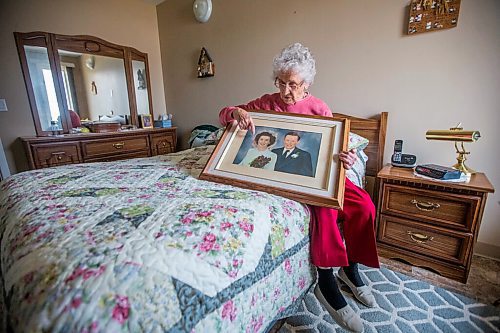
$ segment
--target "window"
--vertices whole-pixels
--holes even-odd
[[[52,76],[52,73],[50,69],[42,69],[47,95],[51,117],[51,120],[54,121],[60,122],[59,116],[60,112],[56,96],[56,93]]]
[[[61,70],[62,74],[65,93],[67,105],[67,108],[70,110],[77,111],[77,109],[75,101],[73,97],[74,95],[75,97],[75,88],[73,82],[73,80],[70,80],[70,75],[72,75],[71,71],[73,66],[70,66],[73,64],[62,64],[61,66]]]

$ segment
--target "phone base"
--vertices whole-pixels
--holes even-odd
[[[405,164],[401,163],[391,162],[391,165],[395,167],[410,168],[414,168],[416,165],[416,163],[412,164]]]

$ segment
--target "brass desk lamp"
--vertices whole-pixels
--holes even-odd
[[[433,140],[454,141],[455,145],[456,153],[458,154],[457,159],[457,163],[453,167],[453,168],[461,171],[466,174],[472,174],[476,172],[465,165],[466,157],[470,152],[466,151],[464,146],[464,142],[473,142],[477,141],[480,137],[480,131],[467,131],[462,129],[460,122],[458,125],[448,130],[428,130],[426,133],[426,139]]]

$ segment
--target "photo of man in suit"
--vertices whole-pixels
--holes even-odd
[[[296,147],[300,140],[300,135],[296,132],[291,131],[286,133],[284,139],[284,146],[279,148],[274,149],[271,151],[277,155],[277,159],[274,170],[277,171],[301,175],[305,176],[314,177],[310,153],[297,147]]]

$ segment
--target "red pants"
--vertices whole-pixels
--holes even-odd
[[[310,248],[312,265],[323,267],[332,267],[349,266],[348,261],[360,263],[372,267],[378,268],[379,264],[376,244],[374,227],[375,215],[375,207],[368,193],[364,190],[358,187],[346,178],[345,184],[344,205],[341,211],[325,207],[310,206],[311,216],[310,232],[311,240]],[[343,218],[343,230],[345,247],[337,224],[337,217]]]

